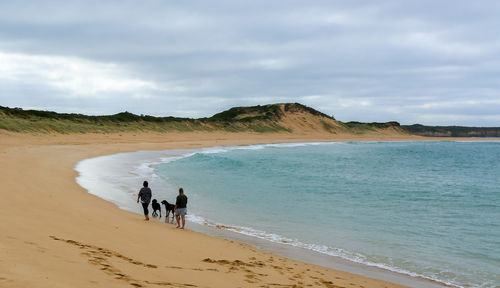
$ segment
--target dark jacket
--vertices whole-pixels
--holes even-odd
[[[150,188],[148,187],[142,187],[139,193],[139,198],[140,196],[141,203],[150,203],[152,197],[152,193]]]
[[[176,204],[177,208],[186,208],[188,200],[187,196],[185,195],[178,195],[176,199]]]

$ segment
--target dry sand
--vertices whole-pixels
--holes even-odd
[[[234,133],[128,133],[130,134],[48,135],[0,134],[0,177],[1,189],[0,214],[0,287],[238,287],[404,287],[398,285],[292,260],[259,250],[250,245],[186,230],[180,230],[155,220],[145,222],[140,215],[118,209],[115,205],[89,194],[75,182],[76,172],[73,168],[79,160],[101,155],[140,150],[156,150],[265,143],[327,141],[423,140],[419,137],[380,134],[368,136],[310,134],[306,135]]]

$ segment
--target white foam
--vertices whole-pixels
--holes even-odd
[[[191,153],[186,153],[180,156],[176,156],[164,157],[160,158],[160,162],[156,163],[157,164],[173,162],[174,161],[185,158],[190,157],[197,154],[197,152],[189,152]]]
[[[239,150],[261,150],[267,148],[293,147],[313,146],[318,145],[332,145],[343,144],[343,142],[300,142],[298,143],[284,143],[264,144],[260,144],[240,146],[220,146],[202,149],[199,153],[204,154],[208,154],[225,153],[230,151]],[[198,153],[191,153],[193,154],[186,157],[189,157]]]
[[[154,173],[154,169],[150,166],[154,165],[151,163],[145,163],[141,164],[132,171],[130,173],[140,176],[146,177],[151,175]]]

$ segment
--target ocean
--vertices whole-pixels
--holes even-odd
[[[278,144],[153,152],[146,151],[108,156],[83,161],[75,168],[81,173],[77,181],[90,192],[115,203],[121,208],[141,212],[134,201],[143,180],[150,180],[154,197],[174,202],[178,187],[183,187],[188,198],[188,220],[193,223],[226,230],[280,246],[298,247],[304,251],[329,256],[422,279],[427,279],[458,287],[500,287],[500,142],[486,141],[454,142],[450,141],[433,142],[353,142]]]

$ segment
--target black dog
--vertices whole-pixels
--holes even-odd
[[[157,210],[158,212],[159,210],[160,216],[161,219],[161,205],[156,201],[158,200],[154,199],[152,201],[152,205],[153,211],[152,216],[158,216]]]
[[[171,204],[165,200],[164,200],[160,202],[165,205],[166,211],[166,219],[168,222],[168,218],[170,214],[171,211],[172,213],[172,222],[174,218],[174,211],[175,205],[173,204]]]

